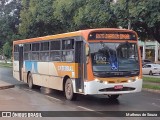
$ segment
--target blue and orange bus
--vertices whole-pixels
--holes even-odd
[[[39,87],[41,86],[62,91],[64,91],[65,95],[68,100],[72,100],[76,99],[77,94],[92,95],[103,94],[107,95],[111,98],[116,99],[119,95],[129,93],[140,92],[142,88],[142,73],[140,51],[138,47],[137,35],[134,31],[125,29],[107,28],[102,28],[98,29],[90,29],[60,34],[34,38],[14,41],[13,44],[13,75],[17,80],[22,81],[29,84],[29,88]]]

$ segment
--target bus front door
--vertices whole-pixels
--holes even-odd
[[[78,63],[78,77],[75,81],[76,87],[76,91],[79,92],[84,92],[84,80],[83,82],[84,76],[84,42],[82,41],[76,41],[75,44],[75,49],[76,47],[75,52],[75,62]]]
[[[22,72],[23,64],[23,45],[21,43],[19,46],[19,75],[21,82],[23,79],[22,73],[23,71]]]

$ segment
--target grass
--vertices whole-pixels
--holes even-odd
[[[156,90],[160,90],[160,86],[158,85],[147,84],[143,84],[143,88],[151,89]]]
[[[160,78],[147,77],[143,77],[144,83],[146,81],[147,82],[160,83]]]
[[[0,67],[4,67],[11,68],[13,66],[12,63],[0,63]]]
[[[147,77],[143,77],[143,83],[144,81],[143,85],[143,89],[144,88],[155,90],[160,90],[160,84],[159,86],[160,82],[160,78]],[[146,83],[145,84],[145,82],[146,82]]]

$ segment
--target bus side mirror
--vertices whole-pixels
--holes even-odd
[[[86,50],[86,56],[89,56],[89,47],[87,45]]]
[[[86,51],[85,55],[86,53],[86,62],[88,65],[89,61],[89,47],[87,45],[85,53]]]

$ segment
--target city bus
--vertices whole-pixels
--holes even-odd
[[[76,100],[77,94],[92,95],[106,95],[112,99],[117,99],[121,94],[140,92],[142,88],[142,67],[140,51],[137,40],[138,38],[136,32],[127,29],[109,28],[100,28],[98,29],[90,29],[60,34],[21,40],[17,40],[13,42],[13,76],[18,80],[27,83],[30,89],[43,87],[57,90],[64,91],[66,99],[71,100]]]

